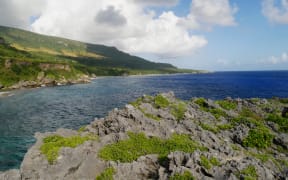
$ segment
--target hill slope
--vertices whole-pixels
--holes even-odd
[[[18,82],[23,81],[35,81],[32,83],[25,84],[28,86],[32,86],[40,81],[40,84],[52,84],[56,80],[63,83],[69,80],[83,79],[87,75],[121,75],[142,74],[165,73],[192,72],[196,71],[178,69],[170,64],[150,62],[142,58],[131,55],[118,50],[114,47],[84,43],[77,41],[61,38],[42,35],[18,29],[0,26],[0,84],[5,87],[10,87],[16,83],[21,87]]]

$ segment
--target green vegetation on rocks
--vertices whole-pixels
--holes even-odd
[[[216,119],[219,119],[221,117],[227,117],[227,113],[224,111],[223,110],[212,107],[209,107],[209,106],[205,99],[203,98],[199,98],[193,102],[199,105],[201,110],[211,113]]]
[[[185,113],[187,108],[186,104],[184,102],[180,102],[177,104],[173,104],[172,107],[171,114],[175,117],[177,121],[179,121],[184,118]]]
[[[165,108],[169,106],[170,104],[169,100],[165,98],[165,97],[160,94],[161,95],[157,95],[154,100],[155,106],[158,108]]]
[[[237,103],[233,101],[226,100],[222,100],[220,101],[216,101],[217,105],[218,104],[223,108],[227,110],[232,110],[236,109],[237,105]]]
[[[96,177],[96,180],[113,180],[113,176],[115,173],[116,172],[114,168],[112,167],[108,167],[110,168],[106,168],[100,175]]]
[[[80,145],[89,140],[97,140],[97,137],[93,136],[80,136],[64,137],[57,135],[51,135],[53,136],[44,137],[42,146],[40,148],[41,153],[45,155],[47,159],[50,164],[53,164],[56,159],[57,159],[59,152],[59,150],[63,147],[69,147],[74,148]]]
[[[265,119],[268,121],[270,121],[276,123],[279,127],[279,131],[284,132],[286,132],[287,134],[288,130],[288,118],[281,117],[280,115],[276,114],[269,114],[267,118]]]
[[[196,142],[190,139],[189,135],[179,134],[174,134],[168,139],[162,139],[155,137],[148,138],[142,133],[138,134],[132,133],[128,133],[130,139],[120,141],[116,143],[108,145],[101,149],[98,156],[105,160],[108,160],[124,162],[131,162],[135,160],[141,156],[151,154],[159,154],[160,157],[165,157],[171,152],[177,151],[181,151],[191,153],[198,149],[203,150],[207,150]]]
[[[266,127],[262,127],[260,128],[250,129],[249,132],[248,136],[243,140],[243,145],[247,147],[255,147],[260,149],[262,148],[266,148],[271,146],[274,135],[271,134],[269,129],[265,128]]]
[[[220,163],[217,158],[213,157],[209,159],[203,155],[201,155],[200,158],[201,162],[200,160],[200,165],[209,170],[210,169],[214,166],[220,166]]]
[[[185,171],[183,174],[177,173],[173,176],[170,177],[169,180],[195,180],[195,178],[189,171]]]
[[[131,55],[121,51],[114,47],[110,47],[102,45],[91,44],[55,37],[42,35],[19,29],[0,26],[0,82],[6,89],[20,81],[37,81],[37,74],[41,72],[40,63],[59,65],[65,64],[70,66],[71,71],[60,71],[50,68],[50,72],[45,72],[49,77],[53,77],[53,80],[57,80],[63,76],[67,79],[77,79],[79,75],[84,75],[111,76],[131,75],[135,74],[139,75],[148,74],[160,74],[183,73],[193,73],[202,72],[195,70],[179,69],[170,64],[164,63],[157,63],[148,61],[142,58]],[[18,63],[13,63],[11,67],[7,68],[5,65],[5,60],[11,60]]]
[[[252,165],[250,165],[245,168],[246,169],[241,170],[239,174],[238,173],[238,177],[243,177],[244,180],[257,180],[258,176],[256,168]]]

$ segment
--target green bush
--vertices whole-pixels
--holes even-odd
[[[228,130],[233,128],[234,126],[232,124],[228,123],[227,124],[217,125],[217,128],[220,130]]]
[[[219,131],[220,130],[216,127],[213,127],[209,125],[204,123],[200,123],[200,125],[202,129],[210,131],[214,133],[218,133]]]
[[[279,101],[284,104],[288,104],[288,98],[280,98]]]
[[[115,173],[115,169],[112,167],[108,167],[110,168],[105,169],[100,175],[96,177],[96,180],[113,180],[113,176]]]
[[[212,166],[220,166],[220,163],[217,158],[213,157],[209,159],[203,155],[201,155],[200,158],[200,165],[209,170],[210,168],[211,170]]]
[[[172,106],[171,114],[178,120],[176,121],[179,121],[184,118],[185,113],[187,108],[186,104],[183,102],[179,102],[181,103],[175,104]]]
[[[249,166],[242,170],[240,172],[238,176],[239,178],[241,175],[244,176],[244,180],[257,180],[258,176],[256,168],[252,165],[249,165]]]
[[[208,108],[208,104],[204,98],[199,98],[193,102],[197,104],[202,108]]]
[[[130,139],[120,141],[116,143],[108,145],[101,149],[99,153],[99,157],[105,160],[110,160],[124,162],[131,162],[137,159],[138,157],[149,154],[159,154],[161,158],[167,156],[171,152],[178,151],[189,152],[193,153],[195,149],[206,150],[206,148],[201,147],[198,143],[190,139],[189,135],[179,134],[173,134],[170,139],[163,140],[156,137],[147,138],[143,133],[138,134],[132,133],[128,133]]]
[[[201,159],[200,164],[200,165],[209,170],[209,168],[210,170],[212,166],[211,165],[209,159],[202,155],[201,154],[200,161]]]
[[[256,120],[261,121],[263,120],[260,116],[253,112],[249,109],[247,108],[243,108],[241,112],[240,111],[240,116],[243,117],[244,117],[248,118],[249,117]]]
[[[216,119],[218,119],[222,116],[223,117],[227,117],[227,114],[225,112],[220,109],[215,108],[211,107],[208,106],[208,104],[204,98],[199,98],[193,102],[195,102],[195,103],[199,105],[201,110],[211,113]]]
[[[194,178],[193,176],[189,171],[185,171],[183,174],[177,173],[173,176],[170,177],[169,180],[195,180],[195,176]]]
[[[273,157],[269,154],[261,153],[257,153],[249,152],[249,156],[250,155],[258,159],[262,162],[264,163],[268,161],[269,159],[273,159]]]
[[[224,100],[220,100],[222,101],[216,101],[216,103],[220,105],[223,109],[229,110],[233,110],[236,109],[237,105],[237,103],[232,101]]]
[[[278,124],[279,128],[279,131],[286,132],[287,134],[288,130],[288,118],[285,118],[277,114],[269,114],[267,118],[265,119],[268,121],[274,122],[274,123]]]
[[[214,166],[220,166],[221,165],[217,158],[213,157],[210,159],[210,163]]]
[[[69,147],[74,148],[81,144],[82,144],[86,141],[90,140],[94,140],[98,139],[94,136],[87,136],[83,137],[81,136],[77,136],[67,137],[67,138],[57,135],[51,135],[53,136],[49,136],[43,139],[43,143],[41,147],[40,148],[41,153],[45,155],[47,159],[50,164],[53,164],[56,159],[57,159],[59,151],[62,147]]]
[[[249,130],[248,136],[247,137],[243,139],[243,145],[246,147],[255,147],[260,149],[261,148],[266,148],[270,146],[271,146],[274,135],[271,134],[269,130],[270,129],[268,129],[264,127],[260,127],[262,128],[258,128]]]
[[[213,109],[209,109],[208,112],[209,112],[217,119],[219,119],[221,117],[227,117],[227,114],[223,111],[221,109],[211,108]]]
[[[170,103],[169,103],[168,99],[167,99],[161,95],[157,95],[154,100],[154,101],[156,108],[164,108],[168,107]]]

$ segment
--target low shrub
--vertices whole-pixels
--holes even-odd
[[[223,107],[221,108],[228,110],[233,110],[237,108],[237,103],[233,101],[223,100],[219,101],[217,101],[215,102],[221,106],[219,107]]]
[[[115,173],[115,169],[112,167],[108,167],[110,168],[105,169],[100,175],[96,177],[96,180],[113,180],[113,176]]]
[[[170,103],[169,104],[168,98],[167,100],[164,96],[160,95],[157,95],[154,100],[154,101],[156,108],[164,108],[168,107]]]
[[[242,170],[240,172],[238,175],[238,177],[242,177],[240,176],[244,177],[244,180],[257,180],[258,176],[256,168],[252,165],[249,165],[249,166]]]
[[[274,135],[272,135],[268,129],[264,127],[258,128],[260,127],[253,129],[249,130],[248,136],[243,140],[243,145],[246,147],[255,147],[260,149],[262,148],[266,148],[270,146],[271,146]]]
[[[288,132],[288,118],[285,118],[277,114],[269,114],[267,118],[266,117],[266,121],[270,121],[275,123],[278,124],[279,128],[279,131],[286,132]]]
[[[184,118],[185,113],[187,108],[186,104],[184,102],[180,102],[177,104],[172,105],[172,107],[171,114],[175,117],[177,121],[179,121]]]
[[[107,145],[101,149],[99,153],[99,157],[105,160],[108,160],[124,162],[131,162],[137,159],[138,157],[149,154],[159,154],[160,157],[166,157],[170,152],[177,151],[181,151],[190,153],[194,152],[194,150],[198,149],[203,150],[207,150],[196,142],[190,139],[189,135],[179,134],[174,134],[168,139],[162,139],[155,137],[147,138],[144,133],[137,134],[129,132],[129,139],[120,141],[113,144]]]
[[[59,151],[62,147],[69,147],[74,148],[82,144],[86,141],[91,140],[95,140],[98,138],[94,136],[87,136],[81,137],[83,136],[77,136],[67,137],[67,138],[57,135],[51,135],[53,136],[49,136],[43,139],[43,143],[41,147],[40,148],[41,153],[45,155],[47,159],[50,164],[53,164],[56,159],[57,159]]]
[[[195,178],[189,171],[185,171],[183,174],[177,173],[173,176],[170,177],[169,180],[195,180]]]
[[[209,170],[210,169],[214,166],[220,166],[220,163],[217,158],[213,157],[209,159],[203,155],[201,155],[200,158],[200,165]]]

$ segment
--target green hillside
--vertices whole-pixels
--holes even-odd
[[[110,47],[102,45],[95,45],[67,39],[42,35],[18,29],[0,26],[0,86],[8,87],[20,81],[39,81],[39,75],[53,80],[66,79],[76,79],[82,76],[95,74],[96,76],[117,75],[150,74],[161,73],[196,72],[191,70],[181,70],[169,64],[151,62],[139,57],[133,56],[118,50],[114,47]]]

